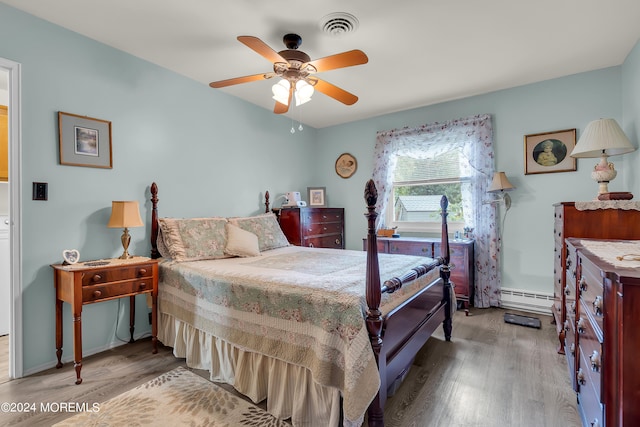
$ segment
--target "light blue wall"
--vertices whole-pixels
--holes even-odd
[[[553,268],[553,202],[592,199],[598,188],[589,175],[593,159],[578,160],[578,172],[532,175],[523,175],[523,135],[570,128],[584,129],[588,122],[601,116],[618,118],[636,146],[640,118],[640,53],[637,45],[624,65],[319,130],[307,127],[303,133],[289,134],[290,121],[178,75],[0,4],[0,56],[23,64],[23,112],[23,261],[25,369],[28,373],[54,364],[54,316],[52,275],[49,264],[60,261],[62,248],[78,248],[84,260],[108,257],[120,254],[119,231],[106,229],[111,199],[131,199],[140,201],[144,218],[149,217],[148,186],[154,180],[160,185],[160,215],[175,216],[212,215],[245,215],[261,211],[263,191],[268,189],[274,197],[290,189],[306,193],[306,186],[326,186],[328,205],[346,207],[346,241],[348,249],[361,249],[361,239],[365,234],[363,186],[371,174],[376,131],[442,121],[489,112],[494,118],[496,169],[505,171],[516,187],[504,232],[503,286],[551,292]],[[58,165],[57,110],[113,121],[114,169],[106,170]],[[85,306],[83,320],[85,354],[111,346],[118,319],[117,336],[127,337],[128,308],[124,307],[118,316],[118,301]],[[638,178],[630,179],[632,167],[638,165],[637,152],[615,160],[620,176],[611,186],[612,191],[632,190],[638,193]],[[335,159],[343,152],[351,152],[358,160],[358,172],[348,180],[334,174]],[[148,254],[149,227],[133,229],[132,253]],[[30,201],[32,181],[49,181],[49,202]],[[148,333],[144,298],[137,301],[139,332]],[[71,355],[70,311],[65,307],[65,356]],[[283,156],[298,161],[282,163]]]
[[[262,198],[266,189],[274,196],[289,190],[306,191],[308,164],[287,162],[284,170],[283,157],[310,159],[317,132],[310,127],[291,136],[289,120],[129,55],[0,4],[0,56],[22,64],[22,184],[24,369],[28,372],[52,365],[55,359],[54,322],[54,291],[50,263],[61,262],[62,249],[77,248],[84,260],[116,256],[121,253],[120,230],[106,229],[112,200],[139,200],[142,218],[149,218],[148,186],[155,180],[160,188],[160,213],[169,216],[246,215],[264,210]],[[111,120],[113,128],[113,170],[58,165],[57,111]],[[84,306],[83,313],[83,335],[85,354],[112,345],[117,318],[119,337],[126,338],[128,329],[128,303],[118,315],[119,301]],[[146,228],[132,228],[131,254],[146,255],[150,252],[148,220]],[[64,320],[64,356],[68,359],[72,354],[70,307],[65,303]],[[31,201],[31,185],[33,181],[49,183],[48,201]],[[142,333],[150,331],[143,297],[137,300],[137,331]]]
[[[621,120],[621,75],[620,66],[473,97],[320,130],[318,134],[318,155],[320,169],[316,171],[316,182],[327,187],[327,192],[332,201],[347,208],[347,246],[352,249],[362,249],[361,239],[367,231],[360,213],[364,213],[362,191],[365,182],[371,176],[376,131],[443,121],[485,113],[493,115],[496,169],[504,171],[517,189],[511,193],[513,204],[505,223],[503,238],[503,286],[507,287],[547,292],[553,292],[553,204],[562,201],[591,200],[597,192],[597,184],[589,178],[593,159],[578,160],[578,172],[524,175],[524,135],[549,131],[577,128],[579,134],[589,121],[599,117],[612,117]],[[359,166],[357,173],[349,180],[342,180],[333,173],[333,163],[339,154],[346,150],[356,156]],[[611,184],[611,191],[622,191],[621,180]]]

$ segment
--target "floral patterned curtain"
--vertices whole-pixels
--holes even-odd
[[[399,156],[406,156],[416,158],[432,158],[455,148],[461,149],[463,159],[460,164],[463,175],[471,178],[469,183],[462,185],[463,208],[465,225],[474,228],[475,248],[475,307],[501,306],[500,292],[501,282],[499,263],[499,239],[496,221],[497,215],[497,205],[484,203],[488,198],[487,191],[494,173],[494,154],[491,115],[485,114],[439,123],[428,124],[413,128],[396,129],[377,133],[375,150],[373,178],[376,184],[379,195],[377,209],[379,213],[378,226],[382,224],[390,195],[394,170]]]

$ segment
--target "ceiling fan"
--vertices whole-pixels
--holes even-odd
[[[273,63],[273,72],[264,73],[228,79],[210,83],[211,88],[220,88],[228,86],[276,77],[280,77],[283,79],[273,87],[274,98],[276,102],[273,113],[280,114],[286,113],[295,95],[297,106],[309,100],[314,89],[347,105],[351,105],[358,101],[358,97],[332,84],[313,76],[315,73],[368,63],[368,58],[365,53],[359,50],[353,50],[329,56],[312,61],[308,55],[298,49],[302,42],[302,38],[296,34],[287,34],[282,38],[287,49],[277,52],[257,37],[249,36],[238,36],[238,40]]]

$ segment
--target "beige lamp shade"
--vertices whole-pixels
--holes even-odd
[[[143,226],[144,225],[140,216],[139,209],[139,205],[137,201],[112,201],[112,207],[111,216],[107,225],[110,228],[126,228]]]
[[[595,158],[600,157],[604,154],[611,156],[619,155],[631,152],[636,149],[631,143],[614,118],[594,120],[588,124],[570,155],[571,157],[580,158]]]
[[[494,193],[504,191],[509,191],[515,189],[515,188],[509,181],[505,173],[506,172],[495,172],[493,178],[492,182],[487,192]]]
[[[138,227],[144,225],[141,219],[139,211],[139,206],[137,201],[112,201],[112,210],[110,219],[107,225],[110,228],[124,228],[121,238],[122,245],[124,250],[122,255],[118,258],[123,259],[133,258],[128,252],[128,248],[130,243],[130,236],[128,230],[129,227]]]

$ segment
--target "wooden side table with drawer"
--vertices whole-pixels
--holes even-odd
[[[56,342],[57,368],[62,368],[62,305],[64,301],[70,304],[73,318],[73,329],[74,365],[77,377],[76,384],[81,384],[82,352],[82,325],[81,318],[83,305],[125,297],[130,297],[130,342],[133,342],[135,314],[135,295],[150,294],[152,301],[152,353],[157,353],[157,307],[158,285],[158,261],[144,257],[134,257],[129,259],[111,259],[67,265],[61,264],[50,265],[54,271],[54,280],[56,299]]]

